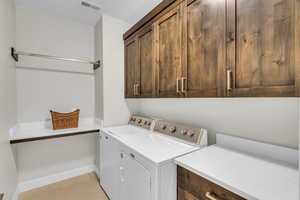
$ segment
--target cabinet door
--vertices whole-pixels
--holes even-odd
[[[139,61],[138,63],[139,67],[138,68],[136,77],[137,81],[137,88],[138,96],[141,97],[151,97],[155,95],[155,72],[154,68],[155,64],[154,53],[154,33],[153,26],[147,26],[140,31],[138,35],[138,57]]]
[[[228,0],[228,56],[228,74],[227,83],[228,96],[245,97],[243,96],[256,97],[278,97],[295,96],[296,87],[295,70],[295,0]]]
[[[184,68],[181,84],[183,84],[182,91],[184,93],[189,97],[213,97],[224,96],[225,87],[225,68],[226,64],[225,55],[226,41],[225,43],[226,27],[226,22],[225,11],[226,5],[225,0],[211,1],[213,0],[188,0],[183,2],[184,10],[183,43],[184,47],[183,56],[183,62]]]
[[[136,160],[129,155],[123,153],[122,160],[121,158],[120,173],[120,177],[121,181],[120,186],[120,196],[122,200],[151,200],[151,176],[149,171],[145,168]]]
[[[137,48],[138,50],[138,44],[137,39],[134,35],[133,37],[125,41],[125,97],[128,98],[132,98],[136,96],[137,95],[136,90],[136,76],[138,65],[138,53]]]
[[[178,87],[179,85],[177,79],[181,77],[181,70],[182,66],[181,59],[181,49],[182,45],[181,43],[182,33],[181,6],[178,6],[158,19],[155,23],[155,33],[156,68],[156,83],[157,93],[158,97],[175,97],[179,96]]]
[[[101,156],[100,159],[100,181],[101,185],[111,200],[118,200],[119,198],[118,188],[119,186],[119,165],[120,167],[119,149],[118,142],[109,136],[105,134],[103,134],[101,140],[100,152]]]

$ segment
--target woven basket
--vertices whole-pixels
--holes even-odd
[[[57,130],[73,128],[78,128],[79,115],[80,111],[79,109],[78,109],[73,112],[69,113],[60,113],[52,111],[50,111],[52,120],[53,130]]]

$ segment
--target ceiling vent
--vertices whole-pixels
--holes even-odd
[[[82,1],[81,4],[82,6],[90,8],[96,10],[100,10],[100,7],[91,3],[86,1]]]

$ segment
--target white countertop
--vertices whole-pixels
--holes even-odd
[[[199,149],[200,147],[182,142],[160,134],[141,128],[130,125],[123,126],[101,129],[106,133],[113,137],[119,141],[156,164],[159,165],[171,160],[177,157]]]
[[[45,122],[40,122],[22,123],[17,125],[13,128],[10,131],[10,141],[27,139],[34,138],[53,136],[63,135],[68,134],[82,132],[97,130],[101,129],[101,122],[98,120],[91,118],[87,118],[89,119],[80,119],[79,122],[79,127],[77,128],[72,129],[54,130],[51,128],[49,124],[45,124]]]
[[[271,162],[249,155],[235,151],[215,145],[200,150],[179,158],[175,159],[176,164],[185,168],[219,185],[249,200],[299,200],[298,194],[299,192],[299,173],[298,169],[293,168]]]

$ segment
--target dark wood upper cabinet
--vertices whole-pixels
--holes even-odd
[[[154,30],[152,25],[146,26],[137,32],[127,40],[125,42],[125,96],[127,98],[147,98],[155,96],[155,61],[154,56],[155,52],[154,45]]]
[[[137,79],[136,81],[136,76],[138,65],[138,52],[137,50],[138,44],[136,36],[134,36],[129,39],[125,41],[125,97],[128,98],[132,98],[136,96],[136,85]]]
[[[299,86],[296,81],[295,48],[295,25],[295,6],[296,0],[228,0],[228,37],[230,38],[228,44],[228,96],[239,97],[290,97],[297,96],[297,89]]]
[[[261,97],[300,97],[300,0],[165,0],[124,35],[125,42],[126,88],[126,97]]]
[[[184,10],[183,47],[183,73],[181,82],[182,86],[182,92],[188,97],[213,97],[224,96],[224,83],[225,79],[224,76],[226,44],[225,38],[226,32],[226,18],[225,11],[226,5],[225,1],[199,0],[188,0],[183,3]]]
[[[136,76],[137,78],[137,90],[138,96],[142,98],[153,97],[155,94],[155,64],[154,53],[155,55],[154,48],[154,31],[153,26],[148,26],[144,28],[138,33],[138,60],[139,58],[137,74]]]
[[[154,25],[155,35],[155,43],[156,75],[156,95],[159,97],[176,97],[180,95],[179,90],[179,81],[177,81],[181,76],[182,61],[181,58],[182,46],[181,42],[182,34],[182,27],[181,6],[178,6],[173,9],[165,14],[155,21]]]

